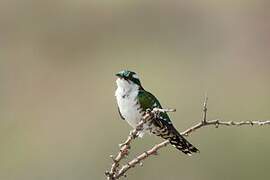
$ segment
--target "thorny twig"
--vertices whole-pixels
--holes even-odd
[[[118,179],[123,176],[126,176],[126,172],[130,169],[134,167],[139,164],[142,165],[142,161],[148,157],[152,155],[157,155],[158,150],[163,147],[169,144],[168,139],[154,146],[150,149],[144,152],[136,157],[135,158],[119,168],[120,162],[123,158],[127,156],[129,151],[131,142],[138,136],[138,131],[142,130],[143,124],[150,120],[160,112],[174,112],[174,109],[161,109],[155,108],[155,109],[147,111],[142,120],[134,130],[130,132],[130,134],[127,139],[123,144],[120,144],[120,150],[115,158],[111,155],[113,162],[110,171],[106,171],[105,174],[107,176],[107,180],[114,180]],[[208,99],[206,96],[203,105],[203,116],[201,121],[197,124],[189,128],[181,133],[184,137],[189,135],[196,130],[206,126],[214,126],[217,128],[220,126],[230,126],[257,125],[261,126],[266,125],[270,125],[270,120],[265,121],[251,120],[237,122],[235,121],[222,121],[218,119],[212,120],[207,120],[207,103]]]
[[[131,147],[130,145],[133,139],[137,138],[138,134],[142,129],[144,124],[149,121],[151,121],[152,118],[161,112],[173,112],[176,110],[174,109],[164,109],[154,108],[152,111],[148,109],[146,112],[146,113],[135,129],[131,131],[125,142],[121,144],[119,144],[120,148],[119,152],[118,153],[115,158],[113,155],[110,155],[113,161],[110,171],[106,171],[105,174],[106,175],[108,180],[112,180],[116,179],[119,173],[118,170],[120,161],[127,156]]]

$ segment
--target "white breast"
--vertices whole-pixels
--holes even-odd
[[[135,128],[137,124],[138,124],[142,117],[142,113],[140,113],[139,109],[140,107],[138,103],[137,96],[139,91],[139,87],[135,84],[122,79],[117,79],[117,83],[118,87],[115,93],[115,94],[120,112],[121,114],[129,124],[130,125],[134,128]]]

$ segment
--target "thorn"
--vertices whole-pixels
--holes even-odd
[[[207,95],[205,95],[205,99],[203,105],[203,116],[202,123],[203,125],[207,123],[207,109],[208,111],[207,106],[208,99]]]
[[[114,160],[114,156],[112,155],[110,155],[110,158]]]
[[[130,167],[134,167],[134,164],[132,164],[128,162],[127,165]]]
[[[143,166],[143,163],[141,162],[138,164],[141,166]]]
[[[129,150],[127,149],[120,149],[120,152],[124,154],[123,155],[127,156],[129,154]]]
[[[143,152],[148,156],[150,154],[146,151]]]
[[[124,146],[124,143],[121,143],[117,145],[120,147],[120,148]]]
[[[176,112],[176,109],[164,109],[165,112]]]
[[[207,108],[208,98],[207,94],[205,94],[205,98],[203,106],[204,107],[204,111],[207,111]]]

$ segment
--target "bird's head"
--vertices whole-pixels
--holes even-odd
[[[128,70],[125,70],[121,71],[117,73],[116,74],[116,75],[120,81],[121,80],[128,82],[130,84],[135,84],[139,86],[140,87],[141,87],[141,83],[139,79],[139,76],[134,72]]]

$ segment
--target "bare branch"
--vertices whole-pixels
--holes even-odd
[[[174,109],[165,109],[155,108],[151,111],[152,110],[147,110],[145,115],[144,115],[142,120],[139,123],[135,129],[131,131],[125,142],[121,144],[119,144],[120,148],[119,152],[118,153],[114,159],[113,155],[109,156],[112,158],[113,162],[110,171],[106,171],[105,174],[107,176],[107,180],[113,180],[121,176],[115,176],[120,173],[117,172],[120,164],[119,164],[121,160],[125,158],[129,153],[129,151],[131,147],[130,145],[132,141],[138,137],[138,133],[142,130],[144,124],[152,119],[157,114],[161,112],[173,112],[176,110]],[[124,174],[120,175],[123,176]]]
[[[220,125],[227,126],[232,126],[255,125],[260,125],[258,126],[266,125],[270,125],[270,121],[243,121],[239,122],[229,121],[228,122],[216,120],[209,120],[211,121],[201,122],[192,127],[181,133],[181,135],[186,136],[193,132],[197,129],[207,126],[213,125],[217,127]],[[149,150],[141,154],[129,162],[120,169],[118,174],[116,177],[118,178],[122,176],[126,171],[140,163],[148,157],[152,155],[155,155],[160,148],[164,147],[169,144],[169,141],[167,140],[164,141],[156,145]]]
[[[107,180],[113,180],[118,179],[123,176],[126,176],[126,172],[130,169],[135,167],[137,164],[142,165],[142,161],[153,155],[157,155],[158,150],[164,147],[170,143],[166,140],[158,144],[157,144],[147,151],[144,152],[136,157],[135,158],[119,168],[120,162],[123,158],[127,156],[129,151],[131,142],[138,136],[138,132],[142,130],[143,124],[150,120],[160,112],[174,112],[174,109],[162,109],[156,108],[152,110],[147,110],[147,111],[143,118],[136,128],[130,134],[127,139],[124,143],[120,145],[120,150],[115,158],[111,157],[113,159],[113,163],[110,172],[105,172],[106,176],[107,176]],[[208,98],[206,95],[203,105],[203,116],[201,121],[195,125],[187,129],[180,134],[186,137],[196,130],[206,126],[214,126],[217,128],[220,126],[240,126],[249,125],[253,126],[256,125],[261,126],[266,125],[270,125],[270,120],[265,121],[251,120],[236,122],[238,121],[222,121],[218,119],[214,120],[207,120],[207,104]]]
[[[181,133],[183,136],[187,136],[191,133],[200,128],[206,126],[215,126],[217,129],[220,126],[237,126],[252,125],[250,126],[257,125],[261,126],[264,125],[270,125],[270,120],[263,121],[259,121],[255,120],[254,121],[250,120],[237,122],[235,121],[221,121],[218,119],[214,120],[208,120],[204,123],[201,122],[188,129]]]
[[[138,164],[142,164],[142,161],[146,159],[148,157],[152,155],[157,155],[157,151],[161,148],[164,147],[169,144],[169,141],[167,140],[165,141],[163,141],[163,142],[156,145],[150,149],[151,150],[146,151],[135,158],[129,162],[120,169],[118,173],[115,177],[117,179],[124,175],[130,168],[134,167]]]
[[[207,120],[207,109],[208,111],[207,106],[208,98],[206,94],[205,99],[203,105],[203,116],[202,123],[205,123]]]

